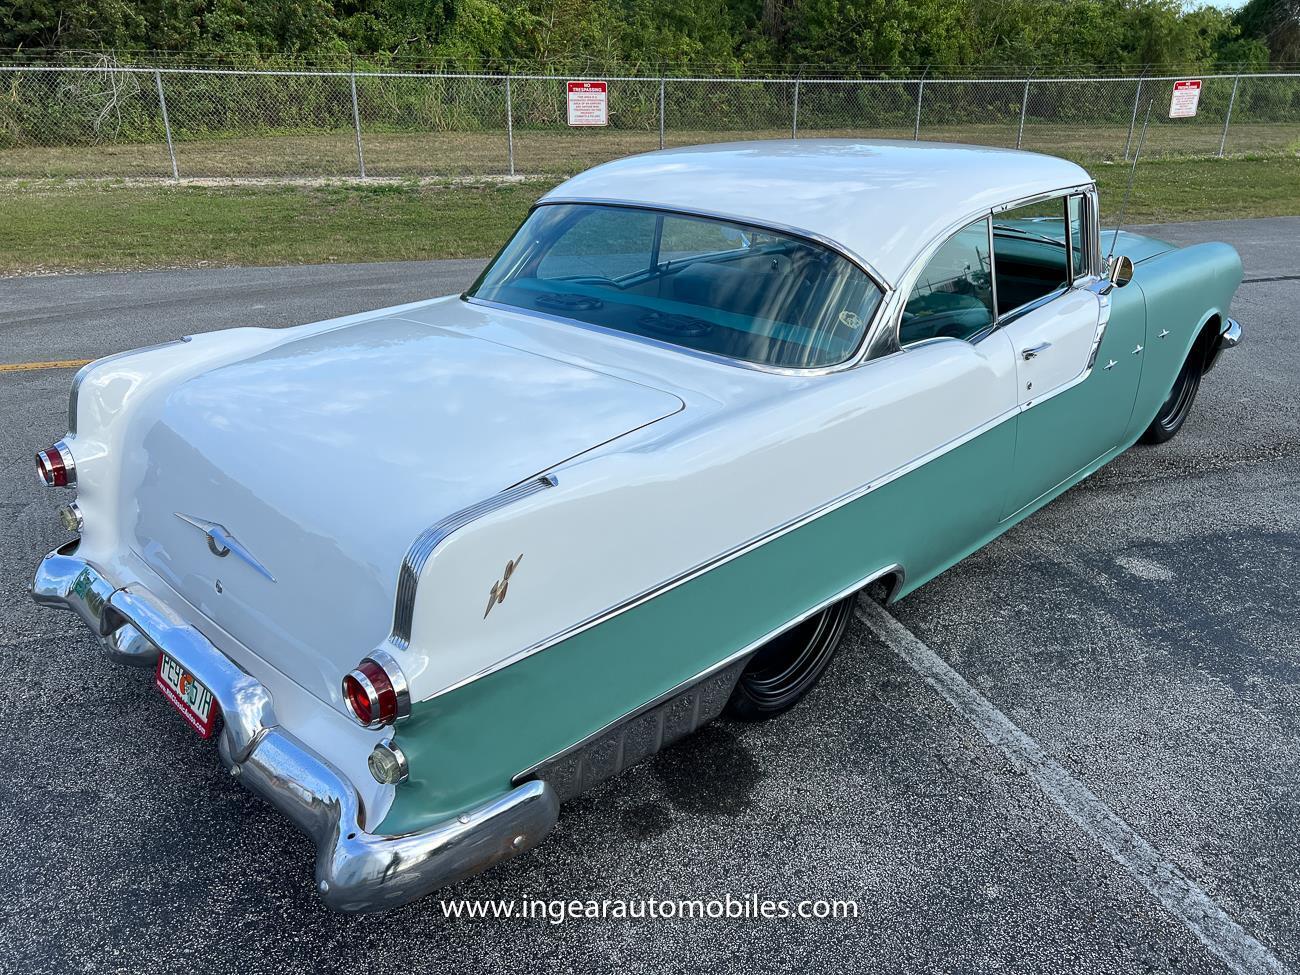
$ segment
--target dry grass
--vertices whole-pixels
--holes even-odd
[[[468,185],[435,185],[417,180],[324,180],[254,185],[212,179],[201,185],[160,180],[9,180],[0,192],[0,254],[0,273],[240,264],[246,265],[403,260],[491,255],[517,225],[531,203],[556,181],[556,177],[531,181],[495,178]],[[1150,161],[1140,166],[1128,214],[1133,223],[1300,214],[1300,156],[1278,156],[1245,159]],[[1129,172],[1126,166],[1100,163],[1091,167],[1100,184],[1105,219],[1114,220]]]
[[[320,177],[357,175],[358,165],[354,133],[350,129],[312,134],[266,134],[177,142],[175,151],[182,177]],[[503,129],[469,132],[365,132],[363,146],[367,176],[455,177],[504,174],[509,171],[507,134]],[[0,150],[0,176],[18,178],[132,177],[171,176],[171,167],[165,142],[71,147],[23,147]],[[515,130],[514,159],[516,173],[555,176],[571,174],[603,161],[660,147],[656,130],[610,129]],[[1035,123],[1026,127],[1022,147],[1088,162],[1105,161],[1121,157],[1129,134],[1126,126],[1095,127]],[[1143,154],[1150,158],[1213,156],[1218,150],[1222,126],[1208,120],[1152,124]],[[1300,124],[1235,124],[1229,132],[1228,153],[1234,155],[1300,152]],[[924,139],[1014,147],[1017,136],[1016,125],[954,126],[924,126]],[[746,139],[786,138],[787,129],[667,131],[668,146]],[[911,129],[801,129],[801,137],[911,138]]]

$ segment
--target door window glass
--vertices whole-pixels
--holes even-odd
[[[1057,198],[1009,210],[993,215],[994,261],[998,315],[1004,315],[1066,287],[1070,277],[1067,257],[1064,197]]]
[[[917,280],[905,306],[899,330],[899,342],[904,345],[938,337],[968,339],[990,326],[993,322],[994,310],[989,253],[988,221],[982,218],[959,231],[945,243],[926,266]]]

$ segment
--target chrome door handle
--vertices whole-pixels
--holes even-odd
[[[1043,342],[1039,344],[1022,350],[1021,353],[1023,359],[1027,361],[1035,358],[1041,353],[1052,347],[1050,342]]]

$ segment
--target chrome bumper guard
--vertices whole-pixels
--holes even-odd
[[[219,755],[234,777],[275,806],[313,839],[317,847],[315,878],[321,897],[333,910],[356,912],[390,909],[474,874],[537,845],[557,821],[559,801],[553,789],[542,781],[530,781],[491,801],[424,830],[402,835],[373,834],[364,829],[365,814],[356,790],[339,770],[277,723],[271,693],[146,590],[135,586],[117,587],[89,562],[75,556],[76,541],[45,556],[30,590],[39,605],[73,611],[84,620],[113,660],[153,667],[161,647],[215,694],[225,723],[219,739]]]
[[[1240,344],[1242,333],[1242,327],[1235,319],[1227,318],[1221,328],[1219,339],[1210,354],[1203,371],[1207,372],[1212,368],[1221,352],[1235,347]]]

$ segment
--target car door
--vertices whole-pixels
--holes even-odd
[[[897,530],[908,535],[906,567],[912,582],[928,578],[988,539],[997,527],[1003,509],[1015,444],[1017,370],[1011,345],[996,325],[988,216],[974,220],[947,238],[904,285],[909,288],[898,326],[898,340],[909,376],[906,393],[892,407],[892,416],[875,425],[904,432],[921,453],[933,458],[907,477],[897,509]],[[891,523],[881,534],[895,530]]]
[[[1014,516],[1100,459],[1123,441],[1137,390],[1145,315],[1122,314],[1122,328],[1107,331],[1114,298],[1106,282],[1095,273],[1099,265],[1091,197],[1076,193],[997,213],[993,217],[994,282],[1000,323],[1015,352],[1020,405],[1012,479],[1003,512],[1004,519]]]

